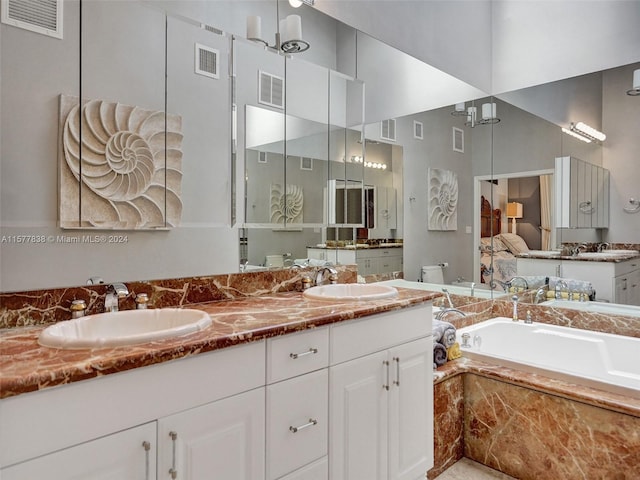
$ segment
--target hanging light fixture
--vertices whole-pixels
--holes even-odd
[[[309,49],[310,44],[302,39],[302,20],[300,15],[288,15],[287,17],[280,20],[278,30],[275,35],[275,45],[270,45],[262,37],[261,16],[247,16],[246,33],[247,39],[263,44],[269,48],[289,54],[303,52]],[[309,5],[313,5],[316,0],[290,0],[290,5],[296,8],[303,4]]]
[[[465,103],[460,103],[455,105],[455,110],[451,112],[452,115],[457,116],[461,116],[466,115],[465,125],[472,128],[478,125],[482,125],[495,124],[501,121],[497,116],[497,108],[496,103],[484,103],[481,107],[481,116],[479,119],[477,107],[473,106],[473,104],[464,111]]]
[[[627,95],[634,96],[640,96],[640,69],[636,69],[633,74],[633,80],[632,89],[626,91]]]

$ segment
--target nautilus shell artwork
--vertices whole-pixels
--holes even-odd
[[[429,199],[428,210],[429,214],[428,225],[428,230],[457,230],[457,213],[458,191],[458,183],[457,176],[454,172],[447,170],[429,168],[428,201]]]
[[[285,189],[281,184],[271,184],[271,223],[281,224],[288,223],[303,223],[303,192],[301,187],[293,184],[287,184]]]
[[[181,193],[182,171],[182,117],[127,105],[99,100],[86,101],[81,108],[77,97],[62,95],[60,105],[61,138],[60,173],[60,224],[64,228],[151,229],[174,227],[179,224],[182,211]]]

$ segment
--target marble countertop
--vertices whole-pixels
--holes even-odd
[[[213,320],[211,326],[199,332],[176,338],[142,344],[112,348],[69,350],[42,347],[37,343],[38,336],[45,326],[31,326],[0,330],[0,398],[6,398],[28,392],[158,363],[244,343],[330,324],[415,305],[431,300],[441,294],[433,292],[398,288],[399,296],[395,298],[361,302],[333,302],[307,299],[298,292],[267,294],[248,298],[189,305],[184,306],[201,309],[207,312]]]
[[[383,243],[375,245],[361,244],[356,244],[340,246],[328,246],[324,244],[312,246],[307,246],[307,248],[317,249],[336,250],[347,250],[374,249],[397,248],[402,248],[404,243]]]
[[[530,252],[524,252],[516,256],[522,258],[540,259],[551,260],[560,260],[564,261],[568,260],[572,261],[593,262],[610,262],[617,263],[636,258],[640,258],[640,253],[632,254],[618,254],[606,255],[598,256],[583,257],[568,255],[551,255],[542,253]]]

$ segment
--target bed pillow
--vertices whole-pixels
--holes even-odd
[[[504,233],[497,236],[507,247],[515,256],[521,253],[525,253],[529,251],[529,249],[526,243],[523,238],[516,234],[510,233]]]
[[[491,244],[492,238],[490,237],[482,237],[480,241],[480,248],[481,252],[489,253],[494,252],[508,251],[508,247],[501,240],[498,236],[493,236],[493,248]]]

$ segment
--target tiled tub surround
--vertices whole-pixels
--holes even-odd
[[[595,478],[628,480],[640,478],[640,399],[596,389],[492,364],[463,358],[443,365],[434,373],[435,389],[435,466],[428,474],[428,478],[433,478],[464,456],[523,480],[588,479]],[[551,309],[535,305],[520,304],[520,309],[529,309],[535,321],[640,337],[640,325],[636,318],[593,314],[567,309]],[[462,318],[453,317],[448,320],[460,328],[497,316],[512,315],[512,302],[494,301],[490,310]]]

